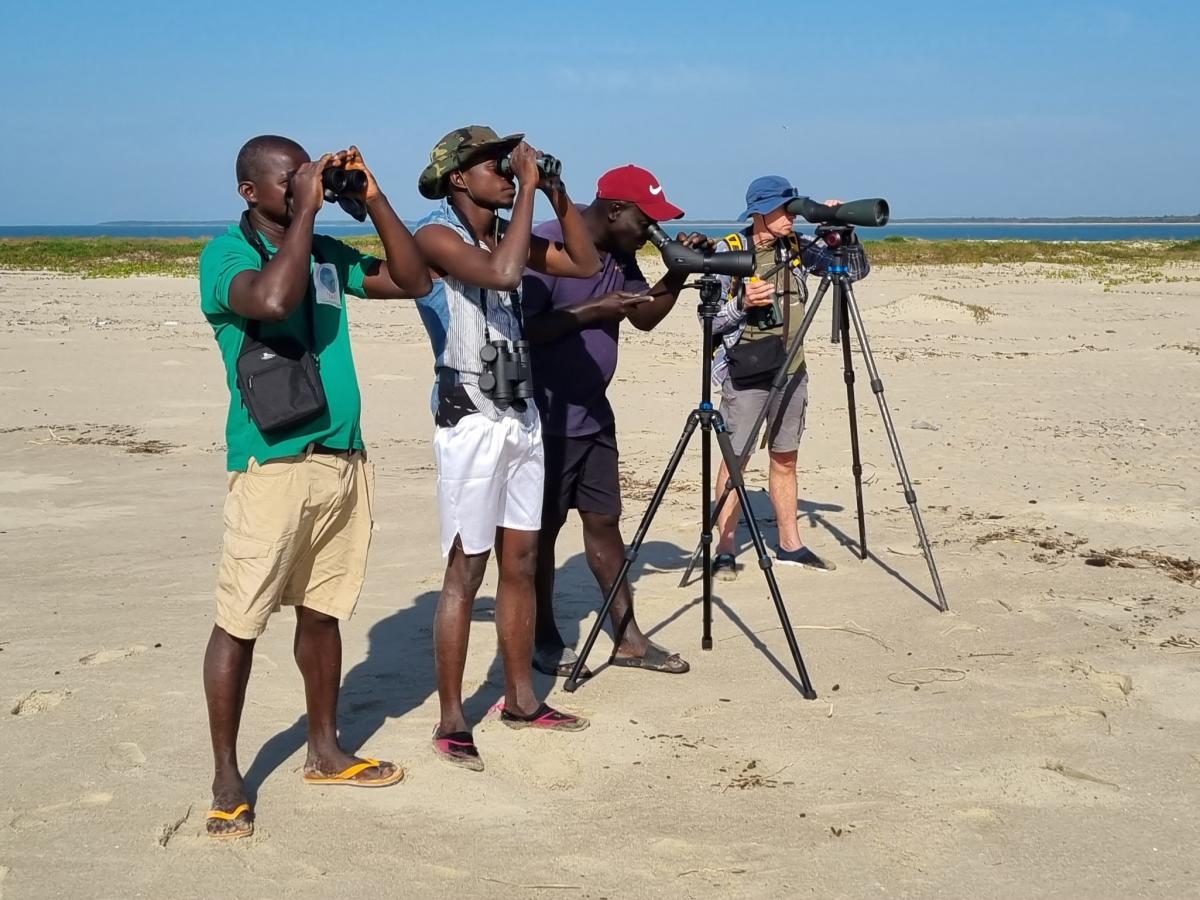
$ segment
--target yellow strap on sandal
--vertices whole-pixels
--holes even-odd
[[[359,780],[355,777],[367,769],[374,767],[382,767],[383,763],[376,759],[370,758],[365,759],[352,765],[338,774],[330,776],[307,774],[301,777],[307,784],[322,785],[342,785],[366,787],[380,787],[387,786],[400,782],[405,776],[404,768],[396,765],[396,770],[391,775],[367,780]]]
[[[344,770],[340,773],[332,777],[332,780],[341,781],[347,781],[353,779],[355,776],[369,768],[379,766],[379,761],[369,758],[364,758],[364,761],[353,765]]]
[[[206,817],[209,819],[217,819],[225,821],[234,821],[244,813],[252,811],[249,803],[244,802],[232,811],[228,812],[220,810],[210,810]]]

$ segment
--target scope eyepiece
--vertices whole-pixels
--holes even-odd
[[[647,228],[647,237],[650,243],[660,250],[671,240],[664,230],[656,223],[651,222]]]

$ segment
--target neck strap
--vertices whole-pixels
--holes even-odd
[[[248,209],[242,213],[239,223],[239,228],[244,238],[258,253],[264,266],[272,258],[259,234],[251,223]],[[315,310],[315,300],[312,296],[312,281],[311,276],[302,305],[305,309],[310,341],[308,349],[315,351],[316,345]],[[246,336],[257,342],[260,338],[260,321],[253,319],[247,319]],[[322,265],[325,261],[314,240],[310,254]]]

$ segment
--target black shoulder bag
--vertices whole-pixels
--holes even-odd
[[[788,330],[789,311],[785,305],[782,334],[757,335],[752,339],[747,340],[744,331],[742,338],[732,347],[726,349],[729,379],[736,390],[768,388],[787,359],[788,348],[784,340]],[[777,246],[775,257],[777,263],[786,261],[786,252]]]
[[[311,283],[303,299],[312,347],[307,347],[288,335],[260,336],[260,321],[247,318],[245,334],[236,364],[237,380],[243,403],[251,419],[262,433],[271,434],[287,430],[317,418],[327,410],[327,401],[319,370],[319,362],[314,352],[316,341],[315,314]],[[239,227],[247,241],[256,249],[265,264],[270,257],[260,237],[250,224],[248,213],[243,213]],[[324,262],[314,244],[312,253],[319,263]]]
[[[734,388],[740,390],[768,387],[787,359],[787,350],[780,335],[769,335],[753,340],[742,340],[726,350],[729,377]]]

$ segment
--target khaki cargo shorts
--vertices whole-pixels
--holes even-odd
[[[769,450],[778,453],[795,452],[798,448],[804,431],[809,398],[809,381],[807,371],[795,374],[786,382],[781,395],[777,396],[768,413],[765,425]],[[728,378],[723,384],[720,411],[730,435],[734,452],[740,455],[755,421],[767,402],[769,392],[768,388],[735,389]],[[759,445],[757,440],[752,450],[757,450]]]
[[[374,470],[362,451],[334,454],[314,453],[311,449],[303,455],[260,464],[251,458],[247,472],[229,472],[227,496],[224,505],[224,540],[216,593],[216,625],[234,637],[253,640],[265,631],[268,619],[281,605],[302,606],[342,620],[349,619],[357,603],[365,575],[371,532]]]

